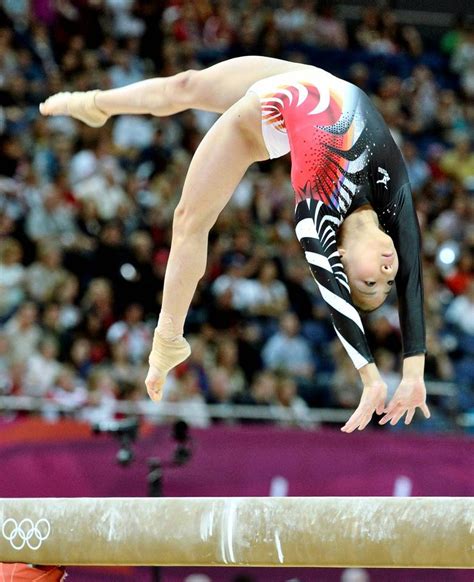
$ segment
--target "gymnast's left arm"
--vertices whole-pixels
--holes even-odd
[[[423,306],[423,289],[421,259],[421,240],[420,231],[409,184],[401,188],[390,204],[389,211],[381,215],[389,217],[384,226],[394,242],[399,258],[399,268],[396,278],[396,282],[403,347],[403,362],[402,379],[400,384],[386,408],[384,417],[380,420],[380,424],[385,424],[390,421],[393,426],[406,414],[405,424],[410,424],[418,406],[426,418],[431,417],[426,402],[426,389],[424,381],[424,366],[426,349],[425,336],[425,326]]]

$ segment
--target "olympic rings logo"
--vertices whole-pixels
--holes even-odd
[[[44,518],[39,519],[36,524],[30,519],[26,518],[18,523],[14,518],[9,518],[3,522],[2,529],[2,534],[5,539],[10,542],[11,546],[16,550],[21,550],[26,546],[33,551],[38,550],[43,542],[50,536],[51,530],[50,522]]]

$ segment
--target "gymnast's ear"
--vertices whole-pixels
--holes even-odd
[[[343,247],[338,247],[337,249],[339,253],[340,257],[344,257],[344,256],[346,253],[346,249]]]

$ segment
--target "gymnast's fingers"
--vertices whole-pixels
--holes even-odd
[[[341,431],[351,433],[363,423],[367,416],[369,416],[369,422],[373,411],[366,406],[359,406],[347,422],[341,429]]]
[[[399,413],[403,414],[403,412],[407,409],[401,405],[397,404],[395,405],[387,408],[385,415],[379,422],[380,425],[384,425],[395,417]]]
[[[405,408],[403,408],[397,412],[393,414],[391,421],[390,419],[390,424],[393,426],[397,424],[399,420],[400,420],[407,411],[407,409]]]
[[[381,399],[379,403],[376,407],[376,412],[378,415],[382,415],[384,412],[385,407],[385,403],[384,399]]]
[[[360,431],[364,430],[371,420],[372,420],[373,414],[372,412],[371,414],[366,416],[364,420],[359,424],[358,429]]]
[[[410,424],[414,416],[416,409],[416,407],[415,407],[408,409],[407,415],[404,422],[405,422],[406,425]]]
[[[431,414],[427,405],[425,404],[427,403],[423,403],[420,407],[425,417],[426,418],[430,418]]]
[[[388,415],[391,415],[393,412],[400,404],[397,400],[393,399],[388,403],[388,404],[384,411],[383,412]]]

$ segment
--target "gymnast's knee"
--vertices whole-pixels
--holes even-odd
[[[183,237],[187,239],[194,236],[207,235],[218,217],[208,209],[203,207],[197,207],[189,202],[180,201],[174,212],[173,221],[173,239]]]
[[[198,101],[198,84],[199,71],[190,69],[172,76],[168,78],[169,82],[167,88],[170,98],[175,103],[188,106],[190,108],[194,107]]]

